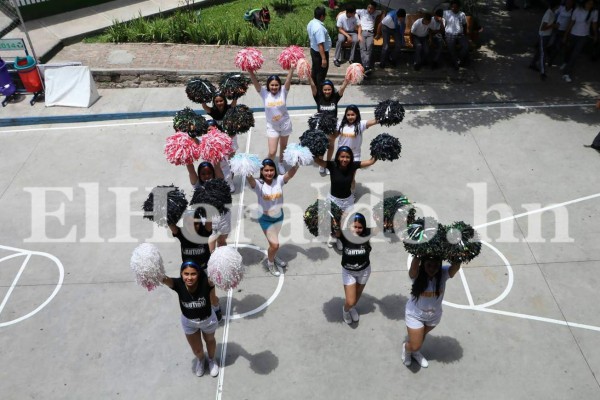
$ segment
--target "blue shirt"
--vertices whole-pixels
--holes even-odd
[[[311,50],[319,51],[319,44],[322,43],[326,52],[330,50],[332,42],[327,30],[323,22],[317,19],[313,18],[307,25],[307,31],[309,38]]]

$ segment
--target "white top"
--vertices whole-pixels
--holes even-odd
[[[272,217],[277,217],[281,214],[281,210],[283,203],[283,192],[282,188],[285,183],[283,175],[279,175],[272,181],[271,185],[265,183],[259,179],[255,180],[256,184],[254,188],[255,193],[257,194],[259,206],[262,208],[262,212]]]
[[[557,11],[556,14],[556,21],[558,24],[558,30],[562,31],[566,31],[567,27],[570,22],[573,10],[574,9],[568,10],[566,10],[565,6],[561,5]]]
[[[372,15],[365,9],[357,9],[356,14],[359,18],[359,24],[361,25],[361,29],[365,31],[373,31],[375,27],[375,21],[380,14],[381,16],[381,10],[375,10]]]
[[[274,95],[263,86],[261,89],[260,95],[264,103],[267,126],[272,128],[278,130],[285,126],[290,119],[286,104],[287,95],[287,91],[283,85],[282,86],[278,93]]]
[[[434,319],[442,314],[442,303],[444,295],[446,281],[449,279],[449,265],[442,265],[442,275],[439,288],[440,294],[437,298],[435,292],[436,279],[429,280],[426,290],[421,294],[417,301],[412,295],[406,305],[406,313],[419,320],[425,320]]]
[[[423,24],[423,18],[418,18],[413,24],[411,28],[411,33],[416,36],[421,37],[426,37],[428,34],[430,29],[431,21],[428,25]]]
[[[310,48],[316,51],[319,51],[318,44],[323,43],[325,51],[330,51],[332,42],[327,30],[322,21],[314,18],[307,24],[307,31],[310,43]]]
[[[466,16],[464,12],[460,11],[457,13],[452,12],[452,10],[445,10],[443,15],[445,23],[445,30],[446,34],[454,35],[463,34],[463,25],[466,25]]]
[[[439,31],[441,28],[441,23],[443,22],[445,26],[445,22],[443,18],[441,18],[441,22],[439,22],[434,18],[436,17],[432,17],[431,21],[429,25],[429,29],[433,31]]]
[[[338,147],[345,146],[350,147],[353,153],[354,157],[354,161],[360,160],[361,152],[361,147],[363,138],[363,134],[367,127],[367,121],[361,120],[359,127],[360,134],[357,135],[355,131],[355,125],[345,125],[341,131],[338,140]],[[341,125],[341,120],[338,124],[338,131]]]
[[[554,23],[555,18],[555,14],[551,9],[547,9],[542,19],[539,30],[539,35],[542,36],[551,36],[553,30],[554,29],[550,28],[546,30],[542,30],[542,26],[543,26],[545,22],[548,26]]]
[[[586,21],[588,15],[588,11],[582,8],[578,7],[573,11],[571,19],[574,23],[570,33],[576,36],[588,36],[590,32],[590,26],[592,22],[598,22],[598,10],[593,10],[590,15],[590,18]]]
[[[341,14],[340,14],[337,19],[336,26],[343,29],[347,32],[357,32],[359,23],[358,18],[355,16],[348,18],[345,12]]]

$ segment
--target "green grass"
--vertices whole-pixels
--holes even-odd
[[[161,42],[253,46],[288,46],[294,44],[304,46],[308,45],[306,26],[313,17],[315,6],[326,4],[321,0],[296,0],[289,2],[282,0],[272,0],[268,3],[255,3],[268,6],[271,14],[271,22],[268,30],[262,32],[243,19],[244,13],[250,8],[248,0],[236,0],[222,4],[198,9],[184,8],[169,16],[161,16],[150,19],[141,17],[127,22],[114,21],[111,27],[101,34],[83,40],[87,43]],[[328,10],[325,23],[334,42],[337,35],[335,19],[340,10]],[[357,6],[363,2],[353,1]]]

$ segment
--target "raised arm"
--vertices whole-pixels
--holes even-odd
[[[379,123],[380,122],[375,119],[371,119],[366,122],[366,128],[369,128]]]
[[[327,162],[321,158],[323,157],[321,156],[317,157],[313,157],[314,162],[321,167],[326,168],[327,164]]]
[[[230,104],[230,108],[231,106],[232,108],[236,106],[237,105],[237,101],[238,99],[236,98],[232,100]]]
[[[286,183],[292,178],[293,178],[297,171],[299,167],[298,165],[295,165],[288,171],[284,174],[284,183]]]
[[[169,227],[171,231],[174,236],[177,235],[180,229],[177,225],[173,224],[168,224],[168,228]]]
[[[312,93],[313,97],[316,97],[318,92],[317,86],[316,85],[310,74],[309,73],[308,77]]]
[[[173,288],[173,281],[170,277],[164,276],[162,279],[162,284],[163,284],[169,287],[169,288]]]
[[[458,272],[461,266],[461,263],[459,262],[453,262],[450,267],[448,271],[450,279],[451,278],[453,278],[457,272]]]
[[[341,86],[338,91],[339,96],[342,97],[345,91],[345,90],[349,83],[347,80],[348,79],[344,79]]]
[[[420,264],[420,260],[418,257],[414,256],[411,262],[411,264],[408,272],[411,279],[416,279],[418,275],[419,271]]]
[[[196,185],[196,184],[199,180],[199,178],[197,172],[193,163],[189,164],[186,164],[186,169],[187,167],[190,182],[192,186]]]
[[[249,75],[253,85],[254,86],[256,91],[259,93],[261,92],[261,86],[254,72],[255,71],[248,71]]]
[[[246,179],[252,189],[254,189],[256,186],[256,181],[252,175],[247,175]]]
[[[203,102],[202,104],[201,102],[202,107],[207,114],[210,113],[211,109],[212,108],[207,105],[207,104]]]
[[[285,85],[284,86],[286,91],[289,92],[291,85],[292,82],[293,68],[290,68],[290,69],[287,74],[286,79]]]
[[[373,165],[377,161],[375,158],[371,157],[371,159],[362,161],[360,163],[360,168],[365,168]]]

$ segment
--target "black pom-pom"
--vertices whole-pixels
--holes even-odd
[[[173,120],[173,127],[176,131],[188,133],[189,136],[193,138],[206,134],[208,129],[208,124],[205,118],[195,112],[191,108],[187,107],[182,110],[177,112],[176,113]]]
[[[245,94],[251,82],[251,80],[246,76],[236,72],[237,73],[229,73],[224,75],[221,79],[219,85],[219,92],[224,95],[227,99],[231,100],[239,98]]]
[[[321,232],[321,236],[325,236],[324,234],[329,233],[331,228],[331,224],[339,227],[341,222],[342,212],[341,208],[334,203],[329,201],[320,200],[316,200],[313,204],[309,205],[305,211],[304,216],[304,223],[311,234],[317,238]]]
[[[376,120],[383,126],[389,126],[396,125],[403,121],[405,114],[404,108],[399,101],[389,99],[381,102],[375,107],[374,114]]]
[[[452,262],[458,262],[467,263],[479,255],[481,248],[481,243],[477,234],[473,227],[463,221],[459,221],[445,227],[447,232],[446,237],[449,243],[446,258]]]
[[[327,150],[329,146],[329,141],[326,135],[323,131],[319,130],[306,130],[300,137],[300,145],[308,148],[315,157],[323,156]]]
[[[158,186],[154,188],[141,208],[146,212],[143,217],[155,222],[160,226],[166,226],[169,224],[177,224],[187,207],[188,203],[184,192],[174,185],[168,186]]]
[[[419,257],[438,257],[442,259],[446,259],[448,247],[448,243],[446,239],[446,230],[444,226],[440,224],[432,217],[427,217],[423,218],[419,218],[409,225],[403,233],[403,239],[405,250],[414,256]]]
[[[310,130],[320,130],[329,135],[334,134],[337,130],[337,118],[333,115],[329,113],[317,113],[309,118],[308,123]]]
[[[254,127],[255,123],[253,112],[248,106],[241,104],[234,107],[229,108],[226,112],[223,119],[223,128],[226,133],[231,136],[247,132],[252,127]]]
[[[196,103],[207,103],[212,101],[214,96],[217,91],[214,85],[210,82],[208,80],[197,77],[194,77],[187,82],[186,89],[186,94],[190,100]]]
[[[229,185],[222,179],[218,178],[216,179],[211,179],[205,183],[203,188],[195,190],[189,205],[194,205],[198,204],[209,205],[216,209],[216,213],[208,207],[207,211],[207,217],[211,218],[217,216],[217,215],[226,213],[227,209],[225,205],[233,203]]]
[[[377,203],[373,208],[373,216],[378,226],[386,233],[395,233],[397,229],[400,231],[405,229],[414,222],[416,211],[411,202],[403,195],[398,195],[390,197],[384,198],[384,200]]]
[[[398,159],[400,155],[402,147],[400,141],[396,138],[386,133],[383,133],[378,135],[371,141],[370,146],[370,153],[373,158],[384,161],[388,160],[390,161]]]

